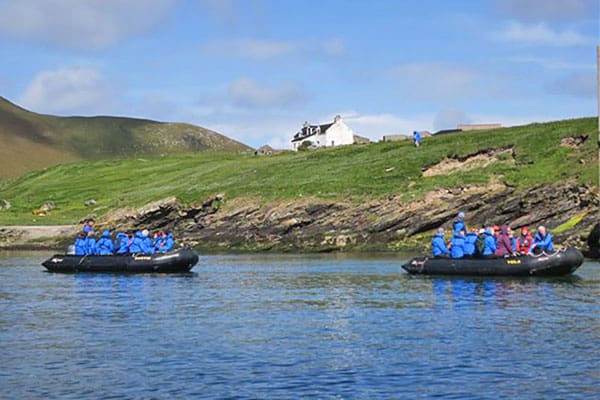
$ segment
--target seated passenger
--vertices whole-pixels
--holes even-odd
[[[114,252],[114,245],[112,241],[110,231],[104,230],[101,237],[96,244],[96,254],[101,255],[112,255]]]
[[[165,240],[165,244],[164,251],[170,251],[174,249],[174,241],[172,233],[168,233]]]
[[[457,216],[457,220],[453,222],[453,233],[460,232],[458,231],[463,230],[467,233],[467,229],[465,224],[463,220],[464,220],[465,215],[463,212],[459,212]]]
[[[89,218],[91,219],[86,220],[83,226],[83,232],[87,234],[88,233],[91,231],[94,231],[95,220],[93,218]]]
[[[516,245],[516,239],[514,235],[514,232],[509,226],[508,231],[508,235],[510,240],[512,251],[513,254],[517,252]]]
[[[506,224],[501,226],[501,232],[497,235],[496,240],[496,248],[494,254],[497,257],[503,257],[509,255],[513,252],[508,230],[508,226]]]
[[[432,253],[434,257],[442,257],[447,258],[451,254],[446,245],[444,237],[444,228],[439,228],[437,232],[433,237],[432,242]]]
[[[166,240],[166,236],[164,232],[163,231],[159,231],[155,236],[153,244],[155,252],[160,253],[165,252]]]
[[[142,250],[144,254],[154,254],[154,247],[152,239],[149,235],[149,231],[146,229],[142,231],[143,237],[143,241]]]
[[[529,250],[529,254],[539,254],[543,252],[554,252],[553,243],[553,238],[551,233],[547,231],[547,229],[543,226],[539,226],[537,232],[535,235],[534,240]]]
[[[130,241],[128,234],[124,232],[118,232],[116,236],[117,248],[116,254],[127,254],[129,253]]]
[[[527,226],[525,226],[521,228],[521,234],[516,240],[517,251],[523,254],[527,254],[528,253],[533,241],[533,238]]]
[[[93,231],[89,231],[85,240],[85,254],[88,255],[95,255],[96,253],[96,245],[95,232]]]
[[[485,248],[485,241],[486,237],[485,233],[486,231],[485,227],[482,227],[478,232],[478,234],[475,246],[475,256],[479,256],[478,257],[482,256]]]
[[[464,251],[465,256],[470,257],[472,257],[476,252],[476,243],[478,234],[476,233],[478,232],[477,228],[472,228],[470,232],[465,236]]]
[[[86,233],[82,232],[80,232],[77,237],[75,241],[75,255],[82,256],[86,254]]]
[[[451,244],[451,254],[452,258],[463,258],[465,253],[464,254],[465,237],[465,233],[464,229],[454,233]]]
[[[144,252],[144,242],[144,236],[142,232],[143,231],[137,231],[134,236],[129,248],[130,253],[135,254],[145,253]]]
[[[484,244],[484,248],[482,254],[483,257],[488,258],[493,258],[496,250],[496,239],[494,235],[494,230],[491,226],[486,229],[484,233],[485,237]]]

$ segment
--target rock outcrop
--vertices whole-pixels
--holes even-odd
[[[484,186],[468,186],[452,189],[438,189],[429,193],[421,200],[404,202],[399,194],[364,203],[340,202],[311,198],[263,204],[247,200],[227,202],[223,195],[214,196],[200,203],[185,207],[174,197],[151,203],[137,210],[124,210],[107,216],[100,221],[102,225],[113,228],[134,229],[141,228],[173,230],[177,238],[186,244],[208,249],[237,250],[306,251],[371,250],[375,251],[428,247],[430,232],[440,226],[450,227],[458,211],[466,212],[468,226],[480,226],[485,223],[508,224],[514,227],[544,224],[555,230],[557,244],[585,247],[588,236],[597,220],[599,197],[593,189],[562,182],[521,192],[512,187],[497,183]],[[575,221],[573,227],[568,221]]]

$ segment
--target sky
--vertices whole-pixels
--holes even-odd
[[[596,90],[596,46],[599,41],[599,2],[595,0],[360,0],[0,0],[0,95],[34,112],[62,115],[117,115],[197,124],[255,147],[265,144],[289,149],[289,141],[306,120],[313,124],[331,122],[338,113],[357,134],[376,140],[387,134],[408,134],[415,130],[451,129],[460,123],[501,123],[506,126],[568,118],[597,115]]]

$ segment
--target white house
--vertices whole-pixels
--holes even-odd
[[[291,141],[293,148],[296,152],[303,142],[308,141],[315,147],[328,147],[353,144],[355,134],[350,127],[343,122],[341,116],[337,115],[334,119],[333,123],[318,125],[311,125],[306,122],[305,123],[300,131],[296,133]]]

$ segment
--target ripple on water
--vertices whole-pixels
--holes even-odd
[[[467,279],[412,277],[400,272],[401,259],[322,256],[205,256],[193,274],[174,276],[65,275],[44,273],[39,263],[43,256],[31,255],[0,259],[0,398],[157,398],[176,397],[219,398],[428,398],[590,398],[598,396],[599,343],[598,264],[588,263],[573,277],[554,279]]]

